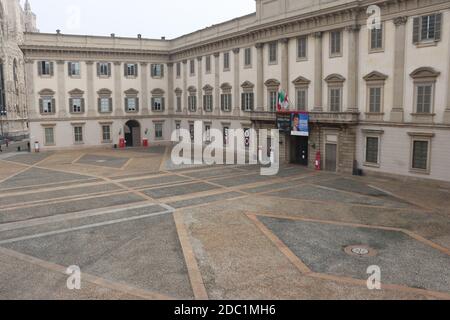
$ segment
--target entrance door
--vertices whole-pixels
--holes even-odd
[[[308,137],[299,137],[291,136],[291,139],[293,139],[291,153],[292,154],[291,161],[292,163],[296,163],[301,165],[308,166]]]
[[[326,144],[325,147],[325,170],[327,171],[336,172],[337,170],[337,145],[335,144]]]
[[[141,132],[140,123],[134,120],[131,120],[126,123],[124,128],[126,144],[127,147],[138,147],[142,144],[140,142],[141,138],[140,136]]]

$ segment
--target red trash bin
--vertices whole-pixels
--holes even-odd
[[[149,146],[148,139],[146,138],[143,139],[143,145],[142,143],[143,147],[148,147]]]
[[[125,148],[125,139],[124,138],[120,138],[119,141],[119,148]]]

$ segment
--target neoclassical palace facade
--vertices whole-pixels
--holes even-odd
[[[290,100],[290,110],[309,113],[309,137],[299,137],[286,133],[281,134],[280,153],[283,161],[300,163],[314,167],[317,153],[321,154],[321,169],[340,172],[352,172],[359,168],[365,173],[381,173],[450,181],[450,1],[444,0],[256,0],[256,13],[213,26],[172,40],[135,38],[79,36],[61,34],[25,33],[21,48],[25,56],[27,99],[31,139],[46,149],[103,146],[111,147],[124,138],[128,146],[139,146],[146,137],[152,144],[169,143],[172,131],[182,127],[192,131],[195,120],[202,120],[205,132],[213,128],[226,131],[233,128],[277,128],[276,96],[280,90],[287,92]],[[378,5],[381,15],[381,23],[378,28],[367,28],[369,5]]]

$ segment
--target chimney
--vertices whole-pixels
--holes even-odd
[[[138,39],[142,39],[142,35],[140,34],[137,35]]]
[[[163,36],[162,35],[161,40],[166,40],[166,38],[167,37]]]
[[[111,33],[111,37],[114,38],[115,38],[115,33]]]

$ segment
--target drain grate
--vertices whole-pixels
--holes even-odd
[[[372,257],[377,255],[377,251],[373,249],[366,245],[351,245],[353,246],[349,246],[344,249],[345,253],[352,256],[363,257]]]

